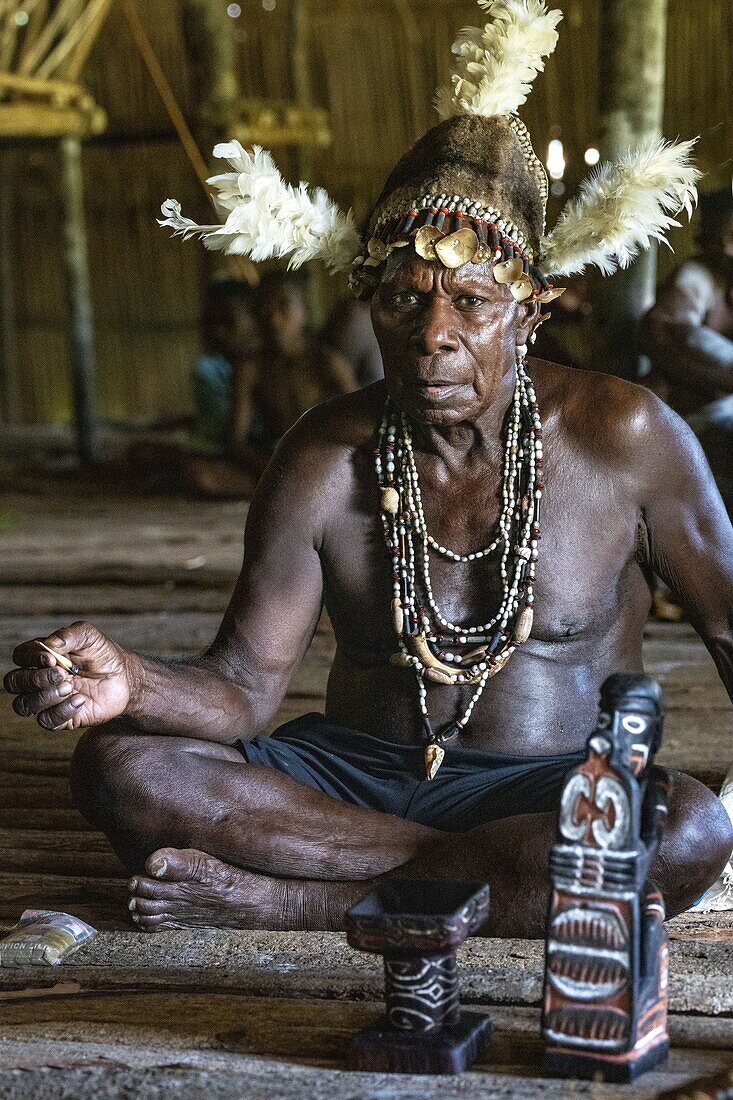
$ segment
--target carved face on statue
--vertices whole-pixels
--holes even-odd
[[[636,779],[642,779],[658,747],[661,736],[660,701],[657,686],[644,677],[620,675],[610,678],[604,687],[596,730],[588,742],[588,758],[568,780],[563,791],[560,814],[560,832],[566,840],[603,849],[625,849],[631,847],[634,823],[627,785],[621,777],[628,772]]]
[[[636,779],[643,775],[657,750],[661,739],[662,712],[660,691],[658,685],[641,676],[631,675],[617,675],[609,679],[602,694],[596,733],[589,743],[589,747],[593,748],[595,742],[605,741],[612,746],[612,761],[615,766],[628,769]]]

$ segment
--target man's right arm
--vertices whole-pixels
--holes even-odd
[[[23,716],[35,715],[45,729],[74,729],[101,724],[123,714],[141,732],[177,735],[224,742],[251,737],[262,731],[277,710],[292,675],[309,646],[321,612],[323,582],[319,552],[329,496],[329,460],[312,427],[302,421],[282,443],[261,481],[247,517],[243,569],[215,641],[206,653],[193,661],[165,662],[126,651],[87,623],[74,623],[43,640],[69,658],[81,671],[71,676],[30,641],[19,646],[13,655],[18,667],[5,677],[5,687],[15,695],[14,708]]]
[[[660,291],[656,303],[643,320],[641,334],[642,350],[649,354],[662,375],[680,385],[703,388],[712,398],[721,392],[733,392],[733,342],[704,323],[717,290],[711,274],[699,264],[691,262],[682,266]]]

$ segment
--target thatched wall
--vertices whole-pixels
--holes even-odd
[[[114,10],[87,65],[85,80],[111,118],[107,136],[88,145],[85,155],[89,236],[99,361],[99,403],[102,415],[113,420],[142,421],[187,410],[187,368],[197,346],[196,317],[206,263],[198,246],[171,241],[154,223],[161,199],[175,195],[194,216],[208,217],[206,202],[172,133],[168,119],[134,48],[119,10]],[[431,99],[437,79],[446,73],[451,37],[458,27],[477,20],[474,0],[311,0],[311,66],[316,99],[332,113],[333,147],[312,152],[312,178],[362,215],[398,155],[433,119]],[[0,152],[1,173],[12,182],[11,239],[16,280],[19,403],[13,416],[27,422],[68,419],[70,411],[64,285],[61,261],[58,162],[54,148],[33,147]],[[698,153],[713,187],[730,181],[733,146],[733,0],[669,0],[668,62],[665,131],[669,136],[703,134]],[[565,16],[559,47],[523,113],[542,153],[553,127],[560,127],[568,158],[568,184],[583,174],[582,151],[596,140],[597,56],[603,45],[598,20],[599,0],[560,0]],[[241,0],[243,15],[234,22],[242,93],[286,100],[290,91],[286,0],[266,12],[259,0]],[[177,0],[139,0],[139,7],[156,50],[184,109],[190,112],[189,79]],[[285,172],[293,170],[293,153],[275,151]],[[675,237],[678,256],[690,247],[690,232]]]

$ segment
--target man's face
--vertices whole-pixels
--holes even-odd
[[[285,283],[269,287],[262,295],[259,305],[259,315],[262,326],[267,338],[278,346],[286,347],[293,342],[302,338],[308,318],[304,294],[298,286]]]
[[[507,286],[496,284],[490,265],[468,265],[452,270],[418,257],[410,247],[394,251],[372,301],[372,320],[384,361],[385,377],[389,394],[410,417],[425,424],[447,427],[478,418],[497,398],[504,375],[516,361],[515,345],[526,342],[529,318],[537,308],[515,302]]]
[[[245,303],[232,300],[224,300],[211,302],[206,309],[203,319],[203,337],[208,350],[222,355],[231,363],[236,363],[255,355],[259,349],[259,333],[255,318]]]

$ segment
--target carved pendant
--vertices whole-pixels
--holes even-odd
[[[432,780],[437,773],[443,761],[446,752],[437,744],[429,744],[425,750],[425,758],[426,776],[428,780]]]
[[[381,489],[381,506],[382,510],[395,516],[399,510],[400,500],[399,492],[394,488],[390,486]]]
[[[521,613],[516,624],[513,635],[513,640],[518,644],[522,644],[527,641],[531,633],[533,622],[533,610],[531,606],[526,606]]]
[[[425,678],[433,682],[445,685],[451,685],[457,683],[457,676],[446,673],[439,669],[433,668],[428,668],[425,673]]]
[[[396,597],[392,601],[392,612],[394,629],[397,635],[402,635],[404,627],[404,614],[400,598]]]
[[[420,661],[424,668],[429,668],[436,669],[450,676],[455,676],[455,669],[436,658],[430,649],[424,631],[405,640],[408,648]]]

